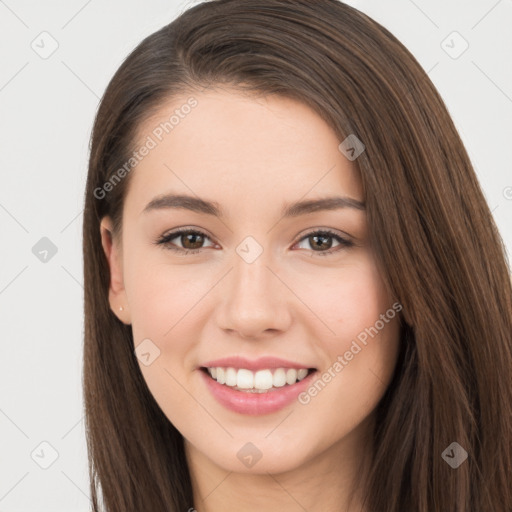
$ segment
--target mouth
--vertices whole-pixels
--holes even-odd
[[[247,393],[256,393],[260,394],[265,393],[275,392],[292,386],[308,377],[313,373],[317,371],[316,368],[270,368],[253,371],[245,368],[223,367],[200,367],[199,369],[210,379],[221,385],[236,391]]]
[[[301,368],[299,363],[293,364],[293,367],[281,366],[282,362],[278,363],[276,359],[271,359],[263,366],[263,360],[252,364],[253,370],[239,366],[213,366],[213,362],[197,368],[207,389],[212,397],[223,407],[233,412],[244,415],[262,415],[274,413],[294,403],[298,404],[297,397],[311,385],[318,371],[316,368]],[[214,364],[223,364],[219,361]],[[273,364],[280,365],[274,368]]]

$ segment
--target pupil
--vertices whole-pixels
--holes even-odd
[[[315,243],[316,241],[316,239],[324,239],[324,240],[329,238],[329,236],[323,235],[317,235],[310,237],[314,239],[315,239]],[[332,244],[327,244],[328,247],[325,248],[330,248],[330,245]],[[314,247],[314,244],[311,245]]]
[[[187,248],[194,249],[199,247],[187,247],[189,241],[188,237],[192,237],[192,244],[197,243],[197,240],[194,239],[198,238],[199,240],[199,246],[202,240],[202,235],[198,234],[191,233],[191,234],[184,235],[185,239],[188,242],[183,244],[185,248]]]

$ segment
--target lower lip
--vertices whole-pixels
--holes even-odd
[[[209,390],[217,401],[229,410],[242,414],[251,415],[262,415],[275,412],[285,407],[294,401],[309,385],[316,372],[315,370],[302,380],[292,385],[286,385],[281,388],[263,393],[254,393],[235,390],[214,380],[204,370],[199,370]]]

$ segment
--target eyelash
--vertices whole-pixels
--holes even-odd
[[[162,237],[155,241],[155,244],[160,245],[167,249],[186,255],[198,253],[203,248],[195,249],[186,249],[178,247],[173,247],[170,243],[170,241],[182,234],[189,234],[200,235],[207,238],[211,238],[203,232],[194,229],[186,228],[181,228],[162,236]],[[318,230],[307,233],[294,243],[294,245],[313,235],[326,235],[335,239],[340,245],[337,249],[324,251],[312,251],[312,256],[327,256],[338,252],[344,248],[349,248],[355,245],[354,242],[344,238],[329,229],[325,229],[323,230]]]

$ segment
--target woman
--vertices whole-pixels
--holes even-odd
[[[94,125],[85,202],[84,228],[85,317],[84,388],[93,511],[286,510],[510,512],[512,453],[512,290],[504,247],[465,150],[441,98],[416,60],[387,30],[357,10],[335,0],[215,0],[192,7],[167,26],[145,39],[122,64],[105,91]]]

